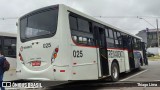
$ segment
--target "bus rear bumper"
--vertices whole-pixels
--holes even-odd
[[[66,81],[70,80],[68,76],[69,74],[69,66],[54,66],[52,65],[50,66],[46,69],[39,71],[34,71],[27,68],[23,65],[22,66],[22,63],[20,67],[22,68],[18,68],[17,67],[16,72],[18,79],[33,80],[45,80],[49,81],[47,80],[56,81]]]

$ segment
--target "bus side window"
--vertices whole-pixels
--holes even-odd
[[[114,31],[114,39],[117,39],[117,31]]]
[[[106,38],[109,37],[108,33],[108,29],[105,29],[105,32]]]
[[[77,19],[75,17],[71,16],[69,17],[70,23],[70,28],[73,30],[77,30],[78,29],[77,24]]]
[[[111,29],[109,29],[109,38],[113,38],[112,39],[114,38],[113,34],[113,30]]]
[[[119,45],[118,47],[121,48],[123,48],[122,41],[122,37],[120,32],[117,32],[117,38]]]
[[[113,32],[114,34],[115,46],[115,47],[119,48],[119,43],[117,39],[117,31],[114,30]]]
[[[71,32],[72,38],[76,43],[89,46],[94,46],[93,37],[92,24],[93,23],[89,22],[89,20],[85,19],[75,15],[76,16],[71,16],[70,14],[69,19]]]
[[[4,38],[4,55],[10,57],[15,57],[16,55],[16,45],[15,47],[16,43],[16,39],[6,38]]]
[[[90,32],[89,27],[89,22],[83,19],[79,18],[78,19],[78,30],[86,32]]]
[[[78,39],[77,40],[77,36],[72,36],[72,38],[76,43]]]
[[[115,48],[115,43],[113,34],[113,30],[112,29],[109,29],[105,30],[105,31],[107,37],[107,33],[108,31],[108,36],[107,38],[106,36],[107,47],[110,48]]]
[[[140,40],[136,38],[137,49],[136,47],[137,50],[141,50],[141,41]]]
[[[128,43],[130,42],[126,39],[129,38],[127,34],[123,33],[121,33],[122,42],[123,48],[127,48],[127,43]]]
[[[115,47],[114,44],[114,39],[108,38],[106,38],[107,46],[109,48],[114,48]]]
[[[134,49],[138,49],[138,46],[136,38],[133,39],[134,43],[133,46],[134,44]]]

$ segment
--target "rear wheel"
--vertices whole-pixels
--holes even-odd
[[[111,78],[113,82],[114,80],[114,82],[119,80],[119,68],[117,63],[113,62],[111,66]]]

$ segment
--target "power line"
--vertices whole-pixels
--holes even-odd
[[[103,18],[135,18],[139,17],[146,18],[160,18],[160,16],[94,16],[92,17]],[[4,20],[13,19],[18,19],[20,17],[0,17],[0,20]]]
[[[131,16],[93,16],[93,17],[106,18],[135,18],[137,17]]]
[[[137,17],[138,18],[143,20],[153,27],[156,28],[155,26],[150,23],[150,22],[145,19],[140,17],[141,18]]]
[[[1,17],[0,20],[7,20],[14,19],[18,19],[20,17]]]
[[[160,18],[160,16],[94,16],[92,17],[105,18],[133,18],[134,19],[138,17],[149,18]]]

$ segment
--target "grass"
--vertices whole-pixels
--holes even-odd
[[[148,60],[155,61],[156,61],[160,60],[160,56],[159,55],[155,55],[157,56],[148,57]]]

